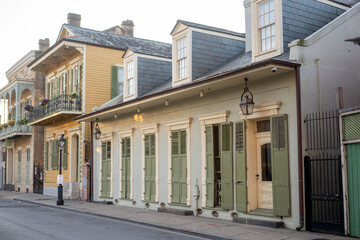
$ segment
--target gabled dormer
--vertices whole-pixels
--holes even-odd
[[[176,86],[188,83],[199,78],[211,70],[225,62],[232,57],[244,51],[245,51],[245,34],[235,32],[223,29],[208,26],[180,20],[178,20],[171,33],[173,46],[172,54],[173,64],[172,86]]]
[[[81,15],[72,13],[68,13],[67,20],[67,24],[80,27],[81,23]],[[63,25],[59,33],[57,40],[58,41],[63,38],[68,37],[73,37],[76,35],[69,30],[65,25]]]
[[[155,88],[160,86],[166,82],[171,81],[172,71],[171,48],[171,44],[157,42],[153,41],[146,46],[140,47],[129,47],[123,55],[124,61],[124,75],[123,100],[128,101],[144,95]]]
[[[310,35],[340,15],[350,7],[345,0],[329,1],[331,0],[244,0],[247,42],[246,51],[252,51],[252,61],[255,62],[280,55],[289,49],[288,44],[295,39],[303,39]]]

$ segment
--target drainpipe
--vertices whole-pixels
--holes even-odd
[[[304,217],[303,196],[303,171],[302,150],[302,126],[301,105],[301,101],[300,70],[300,66],[296,66],[296,93],[297,115],[297,123],[298,145],[298,172],[299,194],[299,226],[295,230],[299,231],[303,228],[304,224]]]
[[[90,171],[90,177],[89,182],[90,186],[89,191],[89,202],[92,202],[93,200],[93,185],[92,181],[93,177],[93,140],[93,122],[90,122],[91,131],[90,144],[90,165],[89,163]]]

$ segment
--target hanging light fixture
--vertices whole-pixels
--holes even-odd
[[[253,112],[254,106],[255,104],[253,100],[253,95],[249,90],[247,86],[247,83],[248,79],[246,78],[244,79],[245,83],[245,86],[243,94],[242,93],[241,98],[240,107],[243,115],[251,115]]]
[[[101,136],[101,133],[100,128],[98,124],[98,118],[96,118],[96,124],[95,129],[94,136],[96,140],[99,140]]]

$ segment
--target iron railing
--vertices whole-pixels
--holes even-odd
[[[0,131],[0,138],[6,136],[10,135],[14,133],[20,133],[18,134],[27,133],[32,133],[32,129],[31,126],[25,125],[21,125],[17,123],[13,124],[15,125],[9,125],[6,127],[2,126],[2,129]]]
[[[214,185],[215,189],[215,200],[214,205],[217,206],[221,206],[222,201],[221,196],[221,180],[214,180],[215,186]]]
[[[39,119],[56,112],[65,111],[81,111],[81,97],[78,96],[74,99],[71,95],[63,94],[49,100],[47,104],[45,106],[41,105],[41,104],[35,107],[34,108],[32,112],[30,112],[29,117],[29,122],[31,122]]]

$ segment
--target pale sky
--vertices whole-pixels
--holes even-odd
[[[135,23],[134,36],[147,39],[171,43],[170,33],[178,19],[189,21],[239,32],[245,32],[243,0],[183,0],[179,1],[169,0],[75,0],[63,0],[59,1],[49,0],[0,0],[0,89],[7,84],[6,71],[29,51],[38,49],[38,39],[50,38],[50,45],[54,44],[63,23],[67,23],[67,16],[69,12],[81,14],[81,27],[99,30],[104,30],[116,25],[121,25],[122,20],[131,19]]]

